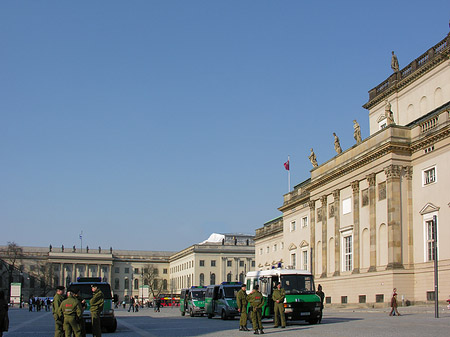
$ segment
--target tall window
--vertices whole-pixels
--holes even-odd
[[[198,285],[203,286],[204,286],[205,281],[204,279],[204,275],[202,272],[199,276],[199,280],[200,284]]]
[[[303,251],[302,252],[302,261],[303,267],[302,265],[303,270],[308,270],[308,252],[309,251],[305,250]]]
[[[114,284],[114,288],[115,290],[119,290],[119,279],[117,278],[115,278]]]
[[[216,260],[211,260],[211,267],[215,267],[216,265]]]
[[[166,290],[167,290],[168,283],[166,279],[164,279],[163,282],[163,289]]]
[[[290,230],[291,232],[296,230],[296,223],[295,221],[291,221],[290,226]]]
[[[129,289],[130,287],[129,283],[129,279],[127,278],[125,278],[124,281],[124,289]]]
[[[227,275],[227,282],[231,282],[232,280],[232,275],[233,274],[229,273]]]
[[[214,273],[211,273],[210,278],[210,284],[213,285],[214,285],[216,281],[215,280],[216,278]]]
[[[291,266],[294,268],[292,269],[296,269],[296,253],[291,253]]]
[[[204,267],[205,265],[205,260],[199,260],[199,265],[200,267]]]
[[[134,281],[134,289],[137,290],[139,289],[139,281],[140,280],[136,279]]]
[[[352,256],[353,252],[352,243],[352,235],[348,235],[343,237],[343,250],[344,260],[343,258],[344,266],[344,271],[350,271],[354,268],[352,268],[353,264]]]
[[[227,267],[232,267],[232,260],[227,260]]]
[[[436,167],[432,167],[423,171],[423,184],[424,186],[436,182],[437,178],[436,173]]]
[[[244,273],[242,271],[239,275],[239,282],[244,283],[245,277]]]
[[[433,220],[433,219],[426,221],[426,247],[427,253],[426,251],[427,261],[434,261],[435,256],[434,255],[435,239],[434,234],[434,230],[435,224]]]
[[[308,226],[308,217],[303,217],[302,220],[302,228],[304,228]]]

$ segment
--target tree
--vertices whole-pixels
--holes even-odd
[[[18,267],[22,260],[23,256],[23,248],[18,245],[14,242],[9,242],[6,248],[1,250],[0,254],[1,254],[4,260],[8,266],[8,274],[9,278],[8,283],[10,285],[13,283],[13,275],[14,271],[22,271]],[[11,292],[10,286],[8,287],[8,300],[10,300]]]
[[[144,266],[143,271],[143,278],[144,284],[148,285],[149,289],[152,294],[154,298],[158,297],[163,289],[163,281],[159,276],[159,270],[152,264],[148,264]]]
[[[40,282],[40,287],[42,292],[42,296],[47,296],[48,293],[53,290],[54,286],[55,278],[56,275],[54,271],[54,267],[52,263],[45,261],[37,261],[37,267],[34,271],[29,273],[30,277],[33,277]]]

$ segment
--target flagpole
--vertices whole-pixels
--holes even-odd
[[[83,231],[81,230],[80,238],[81,242],[81,253],[83,248],[82,242],[82,239]]]
[[[289,170],[288,171],[288,194],[290,191],[290,156],[288,155]]]

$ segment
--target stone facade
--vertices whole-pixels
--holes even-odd
[[[310,179],[294,187],[293,191],[285,195],[283,204],[279,209],[282,213],[284,250],[282,258],[284,267],[301,267],[312,271],[317,280],[324,288],[328,304],[353,303],[386,305],[395,286],[399,292],[399,299],[422,303],[432,299],[433,284],[433,239],[430,235],[433,224],[433,216],[437,217],[438,235],[437,239],[439,263],[440,299],[445,300],[450,292],[450,249],[444,240],[450,236],[450,227],[446,225],[450,214],[449,193],[450,177],[447,173],[450,161],[450,34],[417,59],[369,92],[369,102],[363,106],[369,110],[370,136],[361,142],[312,170]],[[281,259],[269,249],[266,256],[258,257],[258,251],[265,248],[270,239],[256,234],[256,258],[259,269],[269,269],[266,265],[261,266],[260,261]],[[392,113],[392,122],[386,123],[386,105]],[[292,231],[292,222],[300,223],[305,219],[307,226],[298,226]],[[273,238],[280,239],[280,233],[275,233]]]

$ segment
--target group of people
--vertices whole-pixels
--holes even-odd
[[[52,310],[55,323],[55,337],[72,337],[72,333],[76,337],[85,337],[86,333],[85,324],[82,315],[86,307],[86,301],[81,297],[80,290],[76,288],[69,288],[66,297],[64,295],[65,287],[61,286],[58,286],[52,304]],[[92,335],[96,337],[101,337],[101,332],[100,313],[102,312],[104,303],[104,296],[96,284],[92,284],[91,288],[93,296],[90,300],[90,310],[92,322]]]
[[[262,309],[264,302],[263,296],[259,290],[259,286],[255,285],[251,293],[247,295],[246,290],[246,284],[242,284],[241,288],[236,296],[237,306],[240,313],[240,324],[239,331],[250,331],[247,327],[247,305],[250,304],[250,309],[253,331],[254,329],[254,334],[264,334],[262,323]],[[281,324],[281,329],[286,327],[285,309],[284,307],[285,291],[279,281],[272,293],[272,298],[274,305],[274,328],[278,328]],[[321,298],[321,310],[319,319],[319,323],[322,318],[323,303],[325,295],[322,290],[322,286],[320,284],[316,293]]]
[[[45,309],[45,311],[49,311],[51,306],[51,300],[48,298],[43,299],[36,297],[30,297],[29,302],[28,300],[29,309],[30,313],[32,311],[41,311],[41,309]]]

